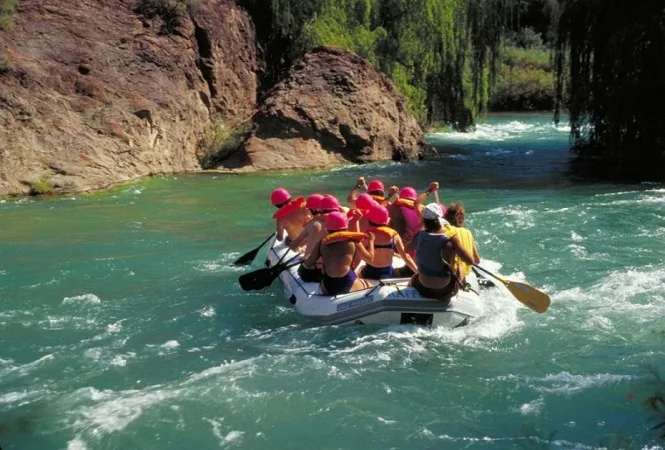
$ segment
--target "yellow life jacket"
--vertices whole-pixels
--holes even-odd
[[[303,197],[298,197],[280,208],[280,209],[276,211],[272,218],[276,220],[287,216],[291,214],[296,212],[304,207],[306,203],[306,199]]]
[[[451,225],[445,226],[444,232],[448,237],[452,238],[456,235],[459,237],[462,247],[472,255],[474,254],[474,239],[472,233],[468,229],[461,227],[456,227]],[[456,255],[453,264],[453,269],[459,272],[465,276],[471,272],[472,266],[464,261],[460,256]]]
[[[365,230],[365,232],[370,232],[376,234],[381,234],[385,236],[390,238],[394,238],[398,233],[393,229],[389,227],[383,226],[379,226],[381,227],[371,227]]]
[[[414,200],[407,199],[403,199],[399,198],[392,204],[399,207],[406,207],[410,209],[414,209]]]
[[[335,243],[349,241],[360,242],[365,238],[365,233],[346,231],[338,231],[329,234],[322,239],[321,243],[324,245],[329,245]]]

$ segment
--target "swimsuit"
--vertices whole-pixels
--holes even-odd
[[[329,295],[336,295],[350,292],[351,289],[357,277],[354,270],[350,269],[348,273],[344,276],[339,278],[328,276],[323,270],[323,276],[322,283]]]
[[[394,275],[394,270],[392,264],[386,267],[378,268],[370,265],[366,265],[363,270],[363,277],[370,279],[379,280],[387,278],[392,278]]]
[[[320,282],[323,276],[321,270],[316,268],[308,268],[301,264],[298,268],[298,274],[303,282]]]

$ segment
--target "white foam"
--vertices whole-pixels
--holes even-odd
[[[117,322],[110,324],[107,325],[106,332],[110,334],[119,332],[122,328],[122,323],[124,319]]]
[[[87,450],[87,447],[85,442],[78,436],[73,439],[67,443],[67,450]]]
[[[524,404],[520,406],[519,410],[521,414],[525,416],[528,415],[539,415],[544,405],[544,400],[541,396],[540,398]]]
[[[62,303],[63,305],[68,304],[80,303],[80,302],[92,304],[101,304],[101,299],[97,295],[90,293],[86,293],[88,294],[84,294],[72,297],[65,297]]]
[[[21,404],[25,403],[20,401],[33,397],[37,394],[40,394],[36,391],[23,391],[21,392],[11,392],[1,395],[0,396],[0,404],[10,404],[14,403],[21,402]]]
[[[201,316],[206,317],[213,317],[216,315],[216,311],[214,307],[212,306],[207,306],[207,307],[200,311]]]
[[[603,374],[579,375],[572,374],[568,372],[562,372],[557,374],[549,374],[542,378],[527,378],[528,383],[537,391],[543,393],[566,394],[570,394],[593,388],[629,381],[635,378],[629,375]]]
[[[161,345],[161,348],[169,350],[173,350],[179,347],[180,345],[180,343],[176,340],[170,340]]]

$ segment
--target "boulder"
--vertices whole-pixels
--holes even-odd
[[[320,47],[311,51],[293,65],[286,78],[275,86],[253,117],[254,129],[237,153],[222,163],[221,167],[244,171],[320,168],[344,162],[363,163],[384,160],[407,161],[435,155],[435,151],[425,140],[422,129],[407,108],[407,101],[386,76],[375,70],[367,60],[351,52],[336,48]]]
[[[40,179],[60,193],[92,190],[150,174],[169,173],[200,169],[201,150],[210,140],[215,127],[222,123],[229,127],[248,119],[255,112],[257,91],[256,71],[261,67],[257,60],[254,27],[248,15],[231,0],[203,0],[180,20],[176,28],[167,30],[162,17],[145,17],[137,10],[140,0],[21,0],[15,18],[16,25],[11,32],[0,32],[0,59],[8,59],[10,70],[0,72],[0,195],[27,194]]]

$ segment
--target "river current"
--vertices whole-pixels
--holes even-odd
[[[644,405],[647,399],[665,387],[658,375],[665,375],[665,187],[657,184],[586,184],[569,170],[568,128],[551,124],[551,116],[493,116],[473,133],[432,134],[429,138],[443,153],[439,160],[406,164],[388,163],[338,168],[331,171],[249,175],[187,175],[156,178],[103,193],[56,198],[0,200],[0,448],[5,449],[179,449],[190,448],[297,449],[419,449],[423,448],[476,449],[657,449],[665,444],[654,427],[665,418]],[[412,326],[315,326],[295,313],[277,286],[246,294],[237,284],[238,275],[262,266],[265,249],[250,268],[232,268],[229,263],[261,242],[273,229],[268,193],[279,185],[297,194],[328,191],[343,198],[360,175],[424,189],[432,179],[440,181],[442,202],[463,200],[485,267],[523,280],[550,293],[552,305],[544,315],[535,314],[506,293],[495,290],[483,295],[483,315],[467,326],[453,330]]]

